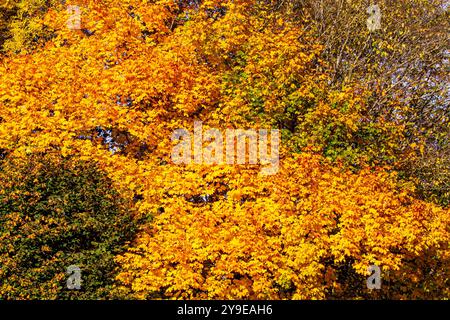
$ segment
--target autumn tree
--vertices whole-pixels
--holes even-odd
[[[449,211],[413,199],[407,187],[399,188],[396,177],[385,172],[366,169],[358,174],[353,174],[341,168],[322,164],[320,156],[302,155],[286,161],[275,179],[261,178],[254,169],[223,173],[223,180],[227,185],[226,193],[214,193],[215,201],[194,203],[179,197],[175,203],[167,202],[162,213],[156,217],[153,225],[139,237],[136,247],[117,259],[123,268],[118,278],[123,284],[122,290],[138,298],[252,299],[383,298],[397,299],[414,298],[434,298],[448,296],[448,224]],[[383,289],[378,292],[366,288],[367,266],[375,264],[383,267]],[[188,180],[191,173],[186,172],[178,178]],[[212,174],[207,174],[205,181],[213,180]]]
[[[0,34],[0,52],[3,51],[7,53],[11,53],[28,52],[42,45],[54,36],[55,30],[48,29],[48,26],[42,23],[43,16],[47,13],[48,9],[57,5],[61,1],[53,0],[21,0],[17,1],[5,0],[1,0],[0,3]]]
[[[55,3],[36,19],[54,34],[36,47],[2,56],[0,67],[0,150],[9,157],[21,159],[41,154],[53,154],[95,164],[122,199],[133,199],[134,221],[143,221],[133,248],[114,257],[120,267],[114,291],[121,297],[150,298],[448,298],[448,264],[449,210],[417,199],[414,186],[396,171],[422,144],[412,145],[410,125],[383,113],[375,117],[374,93],[384,92],[389,105],[400,110],[412,110],[408,101],[386,91],[374,91],[373,81],[365,81],[359,63],[349,81],[336,75],[328,45],[318,34],[311,13],[300,19],[298,10],[268,1],[135,1],[104,0],[79,2],[83,28],[76,30],[67,28],[67,4]],[[204,129],[279,129],[282,133],[279,173],[263,177],[259,175],[258,165],[196,164],[175,165],[171,159],[173,130],[183,128],[192,132],[195,121],[201,121]],[[382,267],[385,286],[380,292],[368,292],[365,287],[368,266],[374,264]],[[339,66],[346,66],[352,55],[343,53]],[[374,50],[367,57],[392,58]],[[4,175],[17,176],[14,166],[9,166]],[[355,18],[363,27],[367,17]],[[365,26],[361,32],[374,39]],[[445,178],[445,163],[438,171]]]
[[[419,194],[448,206],[450,185],[449,131],[448,50],[449,19],[448,0],[411,0],[403,1],[381,0],[372,2],[363,0],[343,1],[325,0],[320,1],[306,0],[296,1],[272,1],[272,9],[283,12],[284,17],[307,25],[324,46],[321,56],[328,63],[331,83],[338,88],[347,85],[353,88],[366,88],[370,93],[367,97],[367,120],[373,124],[388,121],[404,128],[404,135],[398,135],[394,141],[397,146],[395,156],[387,160],[403,173],[404,177],[414,179],[418,186]],[[367,21],[376,14],[369,10],[371,5],[377,5],[380,22],[379,28],[370,30],[367,25]]]

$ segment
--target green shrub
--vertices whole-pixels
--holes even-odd
[[[0,163],[0,298],[5,299],[105,299],[110,297],[116,270],[114,256],[124,250],[127,243],[133,236],[136,229],[130,209],[129,202],[121,198],[111,185],[111,181],[92,163],[76,161],[72,159],[46,155],[34,155],[24,159],[8,157]],[[81,288],[72,290],[67,289],[67,267],[75,265],[81,269]]]

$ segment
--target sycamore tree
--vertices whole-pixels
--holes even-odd
[[[12,159],[48,154],[95,163],[123,199],[132,199],[133,218],[139,225],[139,231],[127,253],[112,252],[118,265],[114,295],[128,298],[297,299],[354,298],[437,299],[449,297],[449,209],[417,198],[415,183],[396,170],[397,164],[411,156],[408,125],[392,117],[373,117],[373,90],[362,82],[349,81],[336,86],[336,73],[327,53],[329,49],[308,17],[299,18],[296,10],[270,1],[193,1],[82,0],[48,3],[30,17],[52,36],[35,36],[39,45],[16,44],[22,49],[7,49],[0,62],[0,151]],[[200,161],[175,164],[171,156],[176,142],[171,139],[177,128],[192,132],[199,121],[205,129],[276,129],[281,131],[278,171],[270,175],[260,175],[260,165],[215,163],[210,164]],[[368,290],[365,281],[371,264],[382,268],[383,285],[381,290]],[[66,5],[77,5],[80,13],[80,28],[67,27],[71,17]],[[398,108],[409,108],[408,101],[386,93],[386,99]],[[219,142],[203,140],[204,147]]]

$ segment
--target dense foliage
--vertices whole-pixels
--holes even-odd
[[[101,299],[109,296],[116,271],[113,255],[123,252],[126,241],[131,239],[135,228],[131,216],[126,210],[126,204],[112,188],[109,179],[91,163],[79,162],[69,159],[39,155],[22,159],[7,159],[1,163],[0,180],[2,187],[0,194],[0,297],[10,299]],[[78,266],[82,271],[82,285],[80,290],[66,290],[67,269],[71,266]]]
[[[52,1],[24,0],[1,3],[0,72],[0,149],[6,162],[2,167],[2,230],[1,295],[7,298],[78,298],[82,297],[258,299],[339,298],[449,298],[450,227],[449,192],[449,163],[448,62],[448,9],[440,0],[379,1],[383,17],[381,30],[367,30],[367,1],[153,0]],[[277,129],[281,130],[280,169],[275,175],[261,176],[259,165],[197,164],[175,165],[171,159],[173,131],[182,127],[193,133],[194,121],[201,121],[205,129]],[[76,260],[81,249],[84,279],[82,292],[67,292],[62,289],[64,266]],[[382,290],[367,290],[368,265],[379,265],[383,271]],[[67,5],[79,5],[81,16],[81,30],[69,29]],[[134,223],[140,227],[128,251],[120,252],[132,233]],[[74,212],[75,220],[68,219],[63,212]],[[11,267],[24,271],[12,276]],[[25,240],[39,230],[40,237]],[[54,196],[42,198],[43,189]],[[119,267],[115,274],[113,259]],[[42,170],[48,162],[51,170]]]

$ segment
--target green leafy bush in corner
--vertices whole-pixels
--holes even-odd
[[[8,157],[1,163],[0,174],[0,299],[104,299],[110,297],[116,269],[114,256],[125,249],[127,241],[131,239],[135,231],[135,225],[127,202],[112,188],[110,180],[92,163],[76,161],[71,159],[47,155],[34,155],[25,159]],[[81,288],[77,290],[68,290],[67,285],[67,267],[75,265],[81,269]]]

